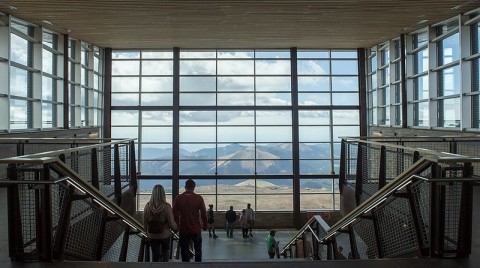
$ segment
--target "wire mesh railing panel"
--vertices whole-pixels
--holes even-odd
[[[0,144],[0,159],[3,158],[5,158],[15,156],[17,155],[17,145],[15,144]],[[7,168],[8,164],[0,164],[0,179],[6,178],[7,176]]]
[[[72,148],[72,144],[68,143],[56,143],[52,141],[46,141],[44,142],[34,142],[22,143],[22,144],[24,148],[24,155],[34,154],[38,153],[54,151],[68,149]]]
[[[122,248],[123,241],[125,233],[125,227],[121,224],[115,221],[111,221],[106,223],[104,242],[102,252],[102,261],[118,262],[120,259],[120,255]]]
[[[416,238],[415,227],[412,216],[408,199],[404,198],[398,198],[392,197],[389,202],[383,204],[373,211],[378,223],[378,230],[383,257],[395,257],[409,254],[418,250],[418,243]]]
[[[85,260],[96,260],[97,242],[102,228],[92,228],[94,227],[98,227],[102,225],[103,215],[103,211],[85,200],[77,200],[72,203],[72,208],[70,218],[70,224],[68,229],[64,251],[68,255],[79,257]]]
[[[103,245],[102,252],[102,261],[108,261],[115,262],[119,261],[120,257],[120,253],[122,248],[122,244],[123,238],[125,231],[125,226],[117,221],[107,221],[105,228],[105,232]]]
[[[339,235],[335,236],[336,246],[333,250],[334,258],[338,260],[351,259],[353,258],[353,255],[352,250],[350,245],[349,234],[347,233],[340,233]]]
[[[51,192],[51,208],[52,214],[51,212],[52,224],[52,232],[53,230],[52,237],[56,237],[59,226],[58,225],[60,220],[63,215],[62,214],[62,209],[63,211],[64,207],[66,204],[65,202],[66,198],[65,198],[68,193],[67,188],[58,184],[54,184],[50,186]]]
[[[122,187],[128,185],[130,181],[131,176],[130,171],[130,159],[129,144],[119,144],[120,165],[120,175]]]
[[[444,229],[445,231],[444,248],[445,252],[450,252],[448,251],[456,252],[458,243],[458,228],[460,221],[461,198],[462,196],[462,183],[457,182],[455,183],[451,183],[445,186],[445,225]]]
[[[480,157],[480,142],[478,141],[456,141],[456,145],[457,153],[458,154],[475,157]],[[476,162],[472,163],[472,164],[474,168],[473,170],[473,174],[477,176],[480,176],[480,163]]]
[[[376,147],[371,145],[366,145],[363,151],[364,153],[362,161],[363,162],[362,169],[362,180],[363,184],[362,187],[363,191],[369,195],[371,195],[377,191],[378,191],[379,180],[380,162],[380,153],[381,155],[380,147]]]
[[[128,249],[126,259],[127,262],[138,262],[140,256],[139,255],[141,251],[142,242],[142,238],[138,235],[134,234],[130,236],[128,242]]]
[[[376,237],[373,222],[371,219],[359,219],[352,224],[352,228],[355,240],[355,244],[358,252],[358,257],[361,259],[375,259],[379,257],[377,248]]]
[[[114,194],[114,186],[113,188],[114,182],[113,178],[114,170],[114,166],[113,162],[114,156],[113,146],[103,146],[100,148],[98,148],[97,154],[99,182],[99,189],[104,195],[109,197]]]
[[[397,144],[402,146],[415,148],[419,148],[431,150],[439,152],[451,152],[450,149],[450,142],[437,139],[435,140],[422,140],[412,141],[414,140],[408,141],[402,141],[398,143]]]
[[[411,185],[410,190],[412,194],[413,200],[413,204],[417,213],[414,218],[418,219],[419,231],[421,235],[422,242],[421,244],[425,247],[429,247],[430,243],[430,238],[429,240],[430,232],[430,207],[431,209],[430,200],[430,196],[429,183],[424,181],[419,181]]]
[[[346,182],[349,184],[355,184],[357,171],[356,170],[357,164],[357,160],[358,148],[357,144],[347,143],[346,144],[346,171],[345,169],[346,175]]]
[[[83,151],[79,152],[74,152],[66,155],[66,161],[73,170],[79,174],[82,179],[90,183],[92,182],[92,156],[90,152],[86,151]]]
[[[27,185],[18,185],[18,194],[20,209],[20,216],[21,222],[17,223],[21,226],[22,234],[21,232],[22,238],[21,242],[23,246],[22,251],[26,254],[30,253],[34,253],[38,251],[37,244],[37,218],[36,203],[37,196],[36,191]],[[19,177],[24,180],[34,180],[35,173],[29,172],[22,172]]]
[[[395,178],[400,174],[410,167],[413,163],[413,154],[403,151],[405,150],[391,148],[386,150],[386,183],[387,183]]]

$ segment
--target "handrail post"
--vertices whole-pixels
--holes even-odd
[[[18,185],[12,185],[7,188],[8,210],[8,221],[9,255],[12,261],[24,261],[25,257],[23,243],[23,235],[21,214],[20,207],[20,194]],[[18,180],[17,168],[17,164],[9,164],[7,170],[7,177],[11,180]]]
[[[473,186],[471,182],[462,182],[461,198],[460,205],[459,225],[458,230],[458,235],[457,242],[458,240],[457,251],[457,257],[467,257],[471,254],[472,236],[472,222],[473,200]],[[463,177],[466,178],[472,177],[473,173],[473,168],[472,163],[464,163],[463,173]]]
[[[118,144],[115,144],[114,147],[114,194],[116,201],[116,203],[120,205],[121,203],[122,190],[121,181],[121,176],[120,159],[120,155],[119,148]]]
[[[380,149],[380,159],[379,164],[380,162],[379,171],[379,178],[378,191],[386,185],[386,167],[387,163],[386,158],[386,147],[382,145]]]
[[[95,188],[99,189],[99,176],[98,163],[97,150],[96,148],[92,148],[91,153],[91,168],[92,184]]]
[[[136,175],[136,162],[135,145],[134,141],[130,141],[129,143],[130,153],[130,162],[129,160],[130,166],[130,177],[129,186],[133,188],[134,188],[134,190],[135,194],[138,186],[138,184]]]
[[[341,144],[341,154],[339,172],[339,191],[341,196],[343,193],[343,187],[345,186],[346,182],[346,170],[345,170],[347,158],[346,155],[346,144],[345,146],[346,140],[344,139],[342,139]]]
[[[51,186],[47,184],[44,184],[41,189],[37,190],[39,194],[37,204],[39,214],[38,215],[39,229],[38,233],[40,250],[39,255],[41,261],[51,261],[52,259],[53,248],[52,229],[52,220],[51,197]],[[40,176],[36,179],[50,180],[50,170],[48,164],[44,164]]]
[[[363,188],[363,167],[362,162],[363,164],[363,153],[365,149],[364,149],[362,144],[361,143],[357,143],[358,148],[357,151],[357,156],[356,175],[355,196],[357,205],[361,204],[361,199]]]

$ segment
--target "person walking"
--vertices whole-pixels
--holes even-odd
[[[175,220],[179,226],[179,241],[181,252],[182,262],[190,262],[190,256],[189,247],[191,241],[193,243],[195,254],[195,262],[202,262],[202,243],[201,230],[207,231],[207,218],[205,205],[203,197],[195,193],[194,190],[196,185],[194,180],[188,179],[185,183],[185,192],[175,197],[173,204],[173,213]]]
[[[275,240],[275,236],[276,232],[275,230],[271,230],[269,234],[266,238],[267,250],[269,257],[269,258],[273,259],[275,256],[276,254],[277,258],[280,258],[279,253],[279,242]]]
[[[226,220],[226,225],[227,237],[233,238],[233,230],[236,219],[236,214],[234,210],[233,211],[233,206],[230,206],[230,209],[226,212],[225,216]]]
[[[252,229],[254,225],[255,218],[255,214],[253,209],[251,208],[251,204],[249,203],[248,202],[246,210],[247,220],[249,227],[249,236],[252,237],[253,237],[252,233]]]
[[[210,239],[212,237],[212,233],[213,233],[213,237],[215,240],[218,236],[215,233],[214,215],[213,204],[209,204],[209,208],[207,211],[207,219],[209,235]]]
[[[143,220],[145,228],[146,229],[149,243],[152,253],[152,261],[155,262],[169,262],[170,243],[172,232],[177,232],[178,227],[174,219],[171,205],[167,202],[164,187],[161,185],[155,185],[152,190],[152,194],[150,199],[147,203],[144,208]]]

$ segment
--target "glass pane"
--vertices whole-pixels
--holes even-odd
[[[439,58],[440,62],[439,65],[442,65],[447,64],[451,62],[459,60],[460,56],[459,37],[459,33],[455,33],[440,42],[439,47],[442,51],[439,51]]]
[[[256,158],[259,159],[292,159],[292,144],[290,143],[269,143],[265,144],[257,143],[256,148]]]
[[[300,160],[300,174],[306,175],[307,174],[311,174],[309,175],[316,174],[332,174],[331,165],[331,160]]]
[[[29,57],[31,57],[31,52],[29,48],[29,42],[26,40],[14,34],[10,34],[11,40],[11,60],[22,65],[32,67],[30,66],[29,65]]]
[[[138,51],[128,51],[120,50],[118,51],[113,51],[112,56],[113,59],[139,59],[140,57],[140,52]]]
[[[139,95],[137,94],[120,94],[116,93],[118,94],[112,94],[112,105],[115,106],[135,106],[139,105]]]
[[[439,110],[443,112],[442,113],[441,118],[443,118],[443,121],[439,122],[439,126],[444,127],[455,128],[459,128],[461,123],[460,116],[460,98],[452,98],[454,99],[449,99],[439,100]]]
[[[338,137],[356,137],[360,136],[359,129],[359,127],[357,126],[334,126],[333,129],[333,141],[338,142],[339,142],[342,140]]]
[[[292,116],[291,111],[280,111],[276,110],[278,111],[257,111],[256,114],[256,124],[259,125],[291,125],[292,120]]]
[[[181,93],[180,96],[180,105],[183,106],[215,106],[216,104],[216,94],[214,93]]]
[[[217,171],[218,175],[254,175],[255,173],[255,161],[253,160],[239,160],[227,159],[229,160],[222,161],[218,161],[217,164]]]
[[[257,142],[291,142],[292,138],[292,132],[291,127],[257,127],[256,130],[256,138]]]
[[[358,91],[358,78],[359,77],[356,76],[352,77],[332,77],[332,91]]]
[[[149,60],[147,61],[142,61],[142,75],[173,75],[173,62],[171,61],[155,61]]]
[[[290,75],[290,71],[291,69],[290,64],[290,60],[256,60],[255,63],[255,70],[257,75]]]
[[[164,159],[171,160],[172,158],[172,144],[143,144],[145,143],[141,144],[141,156],[143,160],[153,160]],[[167,167],[171,170],[171,163]],[[156,168],[163,169],[163,167],[162,167],[158,167]]]
[[[135,60],[136,61],[129,60],[127,61],[112,61],[112,75],[139,75],[140,73],[140,62]]]
[[[253,125],[254,123],[255,117],[254,119],[255,114],[254,111],[218,111],[217,114],[217,124],[220,125]]]
[[[172,127],[144,127],[140,130],[142,130],[142,142],[172,142],[173,138]]]
[[[300,199],[300,208],[302,211],[311,210],[332,210],[334,209],[333,204],[333,194],[301,194]]]
[[[300,49],[297,53],[297,57],[298,59],[307,58],[329,58],[329,51],[311,51],[305,50],[307,51],[300,51]]]
[[[219,184],[219,193],[217,196],[217,210],[221,211],[225,211],[229,209],[232,205],[235,212],[236,210],[238,215],[245,206],[245,204],[250,203],[254,203],[252,202],[256,199],[254,195],[230,195],[220,194],[220,192],[224,193],[222,192]],[[231,189],[236,189],[237,187],[231,187],[233,186],[229,185],[227,186],[223,186],[222,188]],[[241,193],[242,188],[246,188],[244,187],[238,187],[239,189],[238,189],[237,193]],[[219,226],[217,227],[220,229],[223,227]]]
[[[204,77],[201,76],[197,77],[180,77],[180,92],[203,92],[216,91],[216,78],[214,77]]]
[[[29,104],[27,101],[11,99],[10,102],[10,128],[13,129],[27,129],[28,127]]]
[[[328,75],[330,72],[330,61],[328,60],[298,60],[298,74],[301,75]]]
[[[333,124],[336,125],[359,125],[359,111],[357,110],[334,110],[332,111],[333,115]]]
[[[186,159],[184,160],[195,159],[216,159],[216,145],[213,143],[205,144],[201,143],[189,144],[182,144],[181,142],[180,147],[180,159]]]
[[[330,126],[300,126],[299,129],[299,141],[304,142],[329,142],[330,140]]]
[[[217,96],[217,105],[220,106],[253,106],[255,101],[255,97],[254,93],[218,93]]]
[[[329,91],[330,89],[330,77],[298,77],[298,89],[300,92],[305,91]]]
[[[179,171],[181,175],[215,175],[216,172],[216,168],[211,168],[216,166],[216,165],[215,161],[185,161],[181,160],[179,163]]]
[[[273,91],[277,92],[282,91],[290,92],[291,88],[291,78],[289,77],[256,77],[256,80],[255,78],[256,83],[255,87],[257,92]]]
[[[253,75],[254,73],[254,61],[252,60],[218,60],[217,64],[218,68],[217,73],[219,75]]]
[[[332,75],[353,75],[358,74],[358,62],[355,60],[332,60]]]
[[[299,103],[300,106],[304,106],[323,105],[330,105],[331,103],[330,99],[332,94],[328,93],[299,93],[298,99]]]
[[[42,128],[51,128],[56,126],[53,123],[53,108],[54,106],[50,103],[42,103]]]
[[[29,93],[30,82],[29,75],[28,71],[21,69],[13,67],[11,67],[10,70],[10,94],[16,96],[27,97],[29,96],[28,91]]]
[[[172,92],[173,90],[173,78],[169,77],[142,77],[142,92]]]
[[[254,142],[254,128],[253,126],[249,127],[237,127],[233,126],[231,127],[219,127],[217,128],[218,142]]]
[[[179,115],[180,120],[179,124],[182,125],[215,125],[216,123],[216,112],[214,111],[181,111]]]
[[[218,144],[217,149],[217,158],[220,159],[255,159],[255,145],[252,143],[230,143],[226,144]]]
[[[129,138],[134,139],[138,139],[138,128],[136,127],[115,127],[113,125],[111,129],[112,133],[111,135],[113,139],[125,139]]]
[[[220,91],[230,91],[234,92],[245,91],[254,91],[254,77],[217,77],[217,90]]]
[[[139,92],[139,78],[137,77],[112,77],[112,92]]]
[[[460,78],[461,80],[460,70],[460,66],[458,65],[451,68],[446,69],[442,70],[439,74],[440,84],[441,90],[440,88],[439,96],[448,96],[456,94],[459,94],[461,89],[461,85]]]
[[[240,51],[242,50],[231,50],[233,51],[227,50],[218,50],[217,53],[217,58],[222,58],[220,59],[227,58],[254,58],[254,51],[252,50]]]
[[[173,52],[171,51],[142,51],[142,53],[141,54],[143,59],[172,59],[173,57]]]
[[[134,126],[138,126],[139,122],[139,113],[138,111],[118,110],[112,110],[111,113],[111,117],[112,123],[111,121],[112,126],[121,126],[119,125],[128,126],[126,125]]]
[[[173,123],[173,112],[171,111],[142,111],[142,125],[172,125]]]
[[[330,111],[328,110],[306,110],[304,111],[300,111],[298,112],[299,120],[299,125],[329,125],[330,123]]]
[[[414,104],[414,106],[415,114],[414,112],[416,126],[429,126],[429,103],[427,102],[422,102]]]
[[[157,161],[159,160],[151,161],[146,160],[140,162],[140,170],[142,175],[172,175],[172,168],[171,161]]]
[[[414,86],[416,91],[415,92],[414,100],[418,100],[427,99],[429,98],[429,80],[428,75],[425,75],[420,77],[414,78]]]
[[[291,105],[291,94],[289,93],[256,93],[256,105],[271,105],[280,106],[284,105],[288,106]]]
[[[357,52],[355,51],[332,51],[331,54],[331,58],[357,58]]]
[[[280,190],[277,194],[273,195],[257,195],[257,210],[264,211],[292,211],[293,209],[293,195],[291,194],[283,195]]]
[[[173,94],[171,93],[165,93],[167,94],[161,93],[153,93],[151,94],[141,94],[141,105],[146,106],[172,106],[173,104]]]
[[[180,127],[180,141],[183,142],[215,142],[216,140],[216,128],[214,127]]]
[[[332,96],[332,104],[335,105],[359,105],[359,97],[357,93],[333,93]]]
[[[180,63],[180,75],[215,75],[216,73],[216,61],[212,60],[181,60]]]
[[[300,159],[330,159],[331,157],[331,147],[330,143],[300,143],[299,150],[299,155]]]
[[[428,63],[428,51],[429,50],[425,49],[414,54],[414,74],[415,74],[428,71],[429,64]]]

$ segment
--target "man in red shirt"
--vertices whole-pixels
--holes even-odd
[[[202,244],[201,229],[207,230],[207,220],[206,209],[203,197],[193,192],[196,185],[192,179],[188,179],[185,183],[185,192],[179,195],[174,199],[173,206],[173,212],[175,220],[179,227],[179,242],[181,250],[182,262],[189,262],[190,258],[189,249],[190,241],[193,241],[195,253],[195,262],[201,262],[202,258]]]

